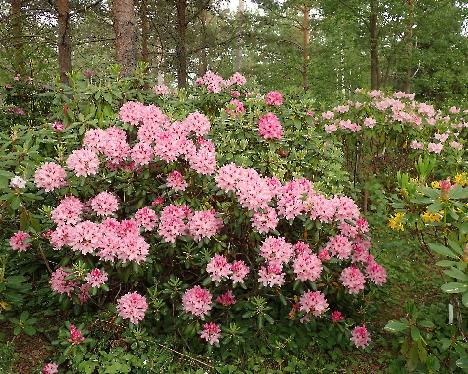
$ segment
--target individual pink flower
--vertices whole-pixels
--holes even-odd
[[[200,332],[200,337],[205,340],[211,345],[218,344],[219,342],[219,338],[221,334],[221,328],[215,323],[211,322],[209,323],[205,323],[203,326],[203,330],[204,331]]]
[[[441,133],[436,133],[435,135],[434,133],[434,138],[438,140],[441,143],[446,143],[444,142],[448,139],[449,135],[448,133],[444,133],[440,134]]]
[[[327,125],[323,128],[326,130],[324,131],[328,133],[332,133],[338,130],[337,126],[335,124],[329,124],[331,125]]]
[[[159,196],[155,198],[151,203],[152,206],[158,206],[163,204],[165,200],[163,197]]]
[[[233,294],[231,290],[230,290],[226,292],[217,297],[216,302],[226,307],[232,305],[234,305],[236,302],[235,296]]]
[[[356,294],[365,289],[365,277],[358,268],[354,266],[346,267],[341,273],[340,278],[341,283],[347,288],[350,294]]]
[[[160,84],[153,87],[153,90],[155,94],[165,96],[169,95],[170,92],[168,86],[164,84]]]
[[[52,124],[52,129],[56,131],[57,132],[62,132],[64,129],[64,124],[61,122],[57,121]]]
[[[206,135],[209,133],[211,126],[209,121],[207,117],[203,114],[197,111],[196,112],[190,113],[187,117],[183,122],[189,131],[195,133],[196,136],[201,136]]]
[[[324,313],[328,309],[328,304],[324,294],[319,291],[306,291],[301,297],[299,302],[300,310],[306,313],[310,313],[317,317]]]
[[[159,226],[158,230],[158,234],[163,237],[165,241],[171,243],[175,243],[177,237],[181,235],[186,235],[188,232],[188,227],[186,221],[191,212],[186,206],[181,206],[169,205],[164,208],[161,213]]]
[[[77,327],[73,324],[70,324],[69,329],[70,335],[70,339],[67,340],[73,344],[71,345],[78,345],[82,343],[85,339],[80,330],[76,328]]]
[[[19,252],[25,252],[31,245],[30,241],[29,243],[30,235],[27,233],[22,231],[18,231],[9,239],[9,243],[12,249]]]
[[[189,233],[195,241],[200,241],[205,238],[210,238],[216,235],[218,231],[222,228],[223,224],[223,219],[216,217],[216,212],[213,208],[212,210],[196,211],[189,217],[188,221],[188,225]]]
[[[138,209],[136,213],[135,214],[134,219],[137,224],[139,227],[143,227],[146,231],[150,231],[154,229],[157,223],[157,217],[156,212],[152,209],[148,207],[145,207]]]
[[[281,93],[277,91],[272,91],[268,93],[267,93],[265,97],[265,101],[266,105],[281,106],[283,103],[283,97]]]
[[[179,171],[176,170],[167,175],[167,186],[171,188],[175,191],[185,191],[188,185],[183,176]]]
[[[278,286],[280,287],[284,284],[285,280],[285,274],[282,270],[281,265],[275,264],[270,264],[266,267],[262,266],[259,270],[258,275],[259,275],[258,282],[262,284],[263,286],[268,287]]]
[[[72,224],[76,224],[81,220],[81,216],[84,206],[79,199],[73,196],[71,196],[63,199],[57,207],[52,211],[51,215],[52,219],[57,225]]]
[[[440,154],[443,148],[443,144],[441,143],[429,143],[428,146],[428,151],[429,153],[433,153]]]
[[[342,235],[336,235],[336,236],[332,238],[328,245],[330,249],[331,254],[341,260],[348,259],[351,254],[352,250],[352,246],[350,240],[349,242],[348,238]]]
[[[454,114],[456,114],[460,112],[460,108],[458,108],[454,106],[453,106],[449,108],[449,113]]]
[[[66,162],[69,169],[73,170],[76,176],[85,176],[94,175],[97,173],[99,166],[99,160],[95,152],[87,149],[79,149],[73,151],[71,155],[68,158]]]
[[[212,308],[212,294],[208,290],[197,285],[192,288],[187,290],[182,297],[183,308],[186,313],[190,313],[197,317],[204,318],[209,312]]]
[[[352,330],[352,335],[350,339],[354,344],[357,348],[364,348],[368,346],[370,341],[371,341],[369,333],[366,328],[365,326],[357,326]]]
[[[120,317],[127,319],[133,324],[137,324],[144,319],[145,313],[148,308],[148,305],[145,297],[136,292],[127,293],[118,300],[117,310]]]
[[[264,241],[260,248],[260,254],[269,264],[276,265],[282,265],[289,262],[293,254],[293,248],[292,244],[286,242],[284,237],[276,238],[269,236]]]
[[[70,273],[66,272],[64,268],[59,267],[51,274],[50,283],[52,290],[60,294],[65,294],[69,295],[73,291],[76,284],[75,282],[65,279],[70,276]]]
[[[424,144],[421,142],[416,141],[418,140],[413,140],[410,145],[411,148],[414,149],[422,149],[424,148]]]
[[[55,362],[52,362],[48,363],[42,368],[41,373],[42,374],[57,374],[58,372],[58,364],[55,363]]]
[[[142,119],[145,108],[144,104],[138,102],[128,101],[122,105],[119,111],[119,117],[121,121],[135,125],[138,125]]]
[[[308,281],[315,282],[319,278],[323,268],[320,259],[314,254],[305,251],[298,254],[293,263],[293,270],[295,274],[297,279],[304,282]]]
[[[267,206],[266,208],[259,210],[255,212],[252,218],[252,225],[255,231],[262,233],[266,233],[275,230],[278,223],[278,217],[275,209],[271,207]]]
[[[103,270],[97,269],[99,268],[95,268],[89,272],[86,276],[85,279],[87,283],[93,287],[99,287],[107,282],[108,278],[108,273]]]
[[[230,264],[227,261],[226,257],[222,255],[216,254],[210,261],[207,265],[206,271],[210,274],[211,279],[216,282],[220,282],[224,278],[228,278],[232,272],[230,268]]]
[[[100,216],[107,216],[113,214],[118,208],[118,201],[115,195],[111,193],[107,192],[101,192],[90,200],[91,207],[96,214]]]
[[[322,118],[325,120],[330,120],[334,118],[334,112],[330,111],[326,111],[328,112],[323,112],[322,114]]]
[[[136,144],[135,144],[131,150],[130,155],[132,159],[136,164],[140,166],[147,165],[152,161],[153,157],[153,148],[148,144],[144,142],[140,142]]]
[[[67,175],[65,170],[59,165],[52,162],[48,162],[43,164],[40,168],[36,170],[35,175],[35,183],[37,187],[42,188],[47,192],[63,187],[67,184],[65,180]]]
[[[376,120],[374,118],[370,118],[368,117],[366,118],[365,118],[364,122],[364,126],[368,127],[369,128],[373,128],[376,124]]]
[[[344,317],[341,311],[336,310],[331,313],[331,318],[332,322],[339,322],[344,320]]]
[[[247,83],[247,79],[240,73],[239,72],[235,72],[229,79],[230,85],[232,85],[236,84],[240,86],[242,86],[246,84]]]
[[[230,265],[231,274],[229,278],[233,281],[233,285],[244,282],[245,277],[247,276],[250,271],[248,267],[243,260],[239,260],[234,262]]]
[[[18,189],[24,189],[26,186],[26,181],[22,178],[19,176],[14,176],[10,181],[9,185],[11,188]]]
[[[282,126],[278,118],[275,114],[271,113],[267,113],[267,114],[261,117],[258,122],[258,129],[260,136],[266,139],[278,139],[278,140],[282,138],[283,132]]]

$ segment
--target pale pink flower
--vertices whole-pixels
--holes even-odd
[[[387,276],[385,269],[380,265],[374,261],[370,261],[367,266],[366,271],[368,278],[378,286],[382,285],[386,282]]]
[[[204,318],[209,312],[212,308],[212,294],[208,290],[197,285],[192,288],[187,290],[182,297],[183,308],[186,313],[190,313],[197,317]]]
[[[96,214],[100,216],[106,216],[111,214],[118,210],[118,201],[115,195],[111,193],[107,192],[101,192],[90,200],[91,207]]]
[[[356,294],[363,290],[365,286],[365,280],[364,276],[358,268],[354,266],[352,266],[344,269],[341,274],[340,279],[341,283],[347,288],[350,294]]]
[[[283,103],[283,97],[281,93],[277,91],[271,91],[265,95],[265,101],[266,105],[279,106],[281,106]]]
[[[428,146],[428,152],[430,153],[434,153],[438,154],[442,151],[443,147],[443,144],[441,143],[429,143]]]
[[[138,142],[140,143],[135,144],[131,150],[130,155],[132,159],[136,164],[141,166],[143,165],[147,165],[152,161],[153,157],[153,148],[148,143],[142,142]]]
[[[341,260],[347,259],[350,257],[352,250],[352,246],[348,238],[342,235],[335,235],[337,236],[333,237],[327,246],[329,247],[331,254]]]
[[[366,328],[365,326],[358,326],[353,329],[351,338],[350,339],[354,344],[357,348],[364,348],[368,346],[370,341],[371,341],[369,333]]]
[[[52,290],[60,294],[65,294],[70,295],[76,285],[76,283],[72,281],[65,279],[70,276],[70,273],[66,272],[63,267],[59,267],[51,274],[50,283]]]
[[[228,102],[228,107],[226,108],[226,112],[229,114],[234,116],[237,115],[241,114],[245,112],[245,110],[243,102],[237,99],[231,99],[229,103]]]
[[[463,145],[460,143],[456,141],[451,141],[449,144],[451,148],[456,149],[454,150],[459,150],[463,149]]]
[[[215,323],[211,322],[209,323],[205,323],[203,326],[203,330],[204,331],[200,332],[200,337],[205,340],[211,345],[218,344],[219,342],[219,338],[221,334],[221,328]]]
[[[43,164],[40,168],[36,170],[35,175],[35,183],[37,187],[42,188],[47,192],[49,192],[55,189],[63,187],[67,184],[65,180],[67,175],[65,170],[59,165],[52,162],[48,162]]]
[[[275,209],[271,207],[267,206],[266,208],[258,210],[254,214],[252,218],[252,225],[255,230],[260,233],[266,233],[275,230],[278,223],[278,217]]]
[[[411,148],[414,149],[422,149],[424,148],[424,144],[421,142],[416,141],[418,140],[413,140],[410,145]]]
[[[86,276],[85,279],[87,283],[93,287],[99,287],[107,282],[108,278],[108,273],[103,270],[97,269],[99,268],[95,268],[89,272]]]
[[[58,372],[58,364],[55,363],[55,362],[52,362],[48,363],[42,368],[41,373],[42,374],[57,374]]]
[[[210,275],[211,279],[216,282],[220,282],[224,278],[228,278],[232,272],[230,268],[230,264],[227,261],[226,257],[222,255],[216,254],[210,261],[207,265],[206,270]]]
[[[183,174],[176,170],[167,175],[167,186],[171,188],[175,191],[185,191],[188,185],[183,176]]]
[[[248,267],[245,263],[244,261],[240,260],[234,262],[230,265],[230,269],[232,273],[229,278],[233,281],[233,285],[244,282],[245,277],[247,276],[250,271]]]
[[[97,173],[99,166],[99,160],[95,152],[87,149],[79,149],[73,151],[71,155],[68,158],[66,162],[69,169],[73,170],[76,176],[85,176],[94,175]]]
[[[286,274],[282,272],[282,268],[281,265],[274,264],[270,264],[266,267],[262,266],[259,270],[258,275],[259,275],[258,282],[262,284],[263,286],[268,287],[278,286],[280,287],[284,284],[285,280],[285,276]]]
[[[135,292],[131,293],[127,293],[118,300],[117,310],[120,317],[127,319],[133,324],[137,324],[144,319],[145,313],[148,308],[148,305],[145,297]]]
[[[200,241],[205,238],[210,238],[217,234],[218,231],[222,228],[223,224],[223,219],[216,217],[216,211],[214,210],[197,211],[192,214],[189,218],[188,223],[189,234],[193,237],[195,241]]]
[[[366,118],[365,118],[364,122],[364,126],[368,127],[369,128],[373,128],[376,124],[376,120],[374,118],[370,118],[368,117]]]
[[[191,211],[188,211],[186,206],[181,206],[169,205],[164,208],[161,213],[159,226],[158,230],[158,234],[164,238],[165,242],[175,243],[177,236],[188,234],[188,228],[186,220]]]
[[[57,225],[72,224],[76,224],[81,220],[81,216],[84,206],[79,199],[73,196],[71,196],[63,199],[57,207],[52,211],[51,215],[52,219]]]
[[[22,178],[19,176],[14,176],[10,181],[10,187],[16,189],[24,189],[26,186],[26,181]]]
[[[328,304],[324,294],[319,291],[306,291],[301,297],[299,302],[300,310],[306,313],[310,313],[317,317],[324,313],[327,309],[329,305]]]
[[[196,112],[190,113],[183,122],[183,123],[187,128],[188,131],[195,133],[195,135],[200,136],[206,135],[209,133],[211,125],[207,117],[203,114],[197,111]]]
[[[282,266],[282,265],[289,262],[293,254],[293,248],[292,244],[286,242],[284,237],[276,238],[269,236],[264,241],[260,248],[260,254],[269,264]]]
[[[271,113],[267,113],[267,114],[261,117],[258,122],[258,129],[260,136],[266,139],[278,139],[278,140],[282,138],[283,132],[282,126],[278,118],[275,114]]]
[[[224,293],[217,297],[216,302],[226,307],[232,305],[234,305],[236,302],[235,296],[233,294],[231,290],[228,290],[228,291]]]
[[[148,207],[145,207],[138,209],[136,213],[135,214],[134,219],[137,224],[139,227],[143,227],[146,231],[150,231],[154,229],[157,223],[157,217],[156,212],[152,209]]]
[[[323,112],[322,114],[322,118],[325,120],[330,120],[334,118],[334,112],[330,111],[326,111],[328,112]]]
[[[309,281],[314,282],[319,278],[323,268],[320,259],[314,254],[304,251],[298,254],[293,263],[293,270],[295,274],[297,279],[304,282]]]

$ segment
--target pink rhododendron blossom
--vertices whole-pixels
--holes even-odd
[[[167,175],[167,186],[171,188],[175,191],[185,191],[188,185],[183,176],[179,171],[176,170]]]
[[[89,272],[86,276],[85,279],[87,283],[93,287],[99,287],[106,283],[108,279],[108,274],[103,270],[97,269],[99,268],[95,268]]]
[[[331,313],[331,318],[332,322],[339,322],[344,320],[344,317],[341,311],[336,310]]]
[[[329,124],[331,125],[326,125],[324,128],[327,133],[332,133],[338,130],[337,126],[334,124]]]
[[[75,224],[81,221],[81,215],[83,211],[84,206],[79,199],[73,196],[71,196],[63,199],[57,207],[52,211],[51,216],[53,221],[58,225],[71,224]]]
[[[451,148],[452,148],[456,150],[461,150],[463,149],[463,145],[460,143],[456,141],[451,141],[449,144]]]
[[[416,141],[418,140],[413,140],[410,145],[411,148],[414,149],[422,149],[424,148],[424,144],[421,142]]]
[[[206,271],[210,274],[211,279],[216,282],[220,282],[223,278],[227,278],[231,275],[232,271],[230,268],[230,264],[227,261],[226,257],[222,255],[216,254],[210,261],[207,265]]]
[[[31,245],[30,241],[29,243],[30,235],[27,233],[22,231],[18,231],[9,239],[9,243],[11,248],[16,251],[21,252],[25,252]]]
[[[260,248],[260,254],[269,264],[276,265],[282,265],[289,262],[293,254],[293,248],[292,244],[286,242],[284,237],[276,238],[269,236],[264,241]]]
[[[387,275],[385,269],[380,265],[373,261],[370,261],[366,269],[366,273],[370,280],[379,286],[384,284],[386,281]]]
[[[460,108],[458,108],[454,106],[453,106],[449,108],[449,113],[454,114],[456,114],[460,112]]]
[[[310,216],[312,220],[319,219],[321,222],[326,223],[330,222],[333,220],[336,210],[336,205],[333,201],[328,199],[324,196],[320,194],[313,194],[308,200],[310,207]]]
[[[334,112],[330,111],[326,111],[328,112],[323,112],[322,114],[322,118],[325,120],[330,120],[334,118]]]
[[[293,270],[295,274],[297,279],[304,282],[308,281],[315,282],[319,278],[323,268],[320,259],[314,254],[310,253],[306,251],[302,251],[304,252],[298,254],[293,263]]]
[[[26,181],[22,178],[19,176],[14,176],[10,181],[9,185],[11,188],[18,189],[24,189],[26,186]]]
[[[154,229],[157,223],[157,217],[156,212],[152,209],[148,207],[145,207],[138,209],[136,213],[135,214],[134,219],[136,223],[138,226],[143,228],[147,231],[150,231]]]
[[[283,132],[282,126],[278,118],[275,114],[271,113],[267,113],[267,114],[261,117],[258,122],[258,129],[260,136],[266,139],[278,139],[278,140],[282,138]]]
[[[274,264],[270,264],[266,267],[262,266],[259,270],[258,275],[259,275],[258,282],[262,284],[263,286],[268,287],[278,286],[280,287],[284,284],[285,280],[285,276],[286,274],[282,272],[282,268],[281,265]]]
[[[128,101],[122,105],[119,111],[119,117],[121,121],[135,125],[138,125],[141,120],[142,122],[142,117],[145,105],[139,102]]]
[[[186,127],[188,131],[195,133],[195,135],[200,136],[206,135],[209,133],[211,125],[207,117],[203,114],[197,111],[197,112],[190,113],[187,117],[183,122]]]
[[[38,188],[43,188],[47,192],[63,187],[67,184],[65,180],[67,175],[65,170],[59,165],[52,162],[48,162],[43,164],[40,168],[36,170],[34,178],[35,178],[35,183]]]
[[[79,149],[73,151],[71,155],[68,158],[66,162],[69,169],[73,170],[76,176],[84,176],[95,175],[99,167],[99,160],[95,152],[87,149]]]
[[[193,237],[195,241],[199,241],[205,238],[210,238],[217,234],[217,233],[223,225],[223,219],[216,217],[216,210],[206,210],[204,211],[197,211],[192,214],[189,218],[188,223],[189,234]]]
[[[50,232],[50,236],[49,238],[52,245],[55,250],[57,250],[61,249],[64,245],[70,246],[71,244],[70,237],[71,239],[71,233],[73,232],[74,228],[73,226],[65,224],[66,225],[61,225],[59,226],[54,230]]]
[[[101,234],[99,225],[88,220],[86,221],[80,222],[69,232],[70,238],[69,237],[70,244],[73,250],[78,251],[85,255],[89,253],[93,253],[96,248],[98,247],[100,235]]]
[[[234,305],[236,302],[235,296],[233,294],[231,290],[230,290],[226,292],[217,297],[216,302],[226,307],[232,305]]]
[[[349,258],[349,255],[350,257],[352,251],[352,247],[351,243],[348,239],[348,238],[342,235],[336,235],[336,236],[332,238],[328,245],[330,250],[331,254],[339,259],[343,260]]]
[[[51,274],[50,283],[52,290],[60,294],[66,294],[69,296],[74,289],[76,282],[71,281],[65,279],[70,276],[70,273],[66,272],[63,267],[59,267]]]
[[[351,198],[344,196],[339,197],[335,197],[331,200],[336,206],[335,219],[338,221],[348,220],[349,221],[355,221],[360,218],[360,214],[358,206],[355,203]]]
[[[341,272],[340,279],[341,283],[347,288],[350,294],[356,294],[363,290],[365,286],[365,277],[357,267],[352,266],[346,268]]]
[[[247,79],[240,73],[239,72],[235,72],[229,79],[230,85],[232,85],[236,84],[240,86],[242,86],[246,84],[247,83]]]
[[[250,271],[248,266],[246,265],[244,261],[240,260],[233,262],[230,266],[231,273],[230,278],[233,282],[234,286],[237,283],[242,283]]]
[[[293,219],[309,210],[309,203],[308,198],[313,195],[313,187],[311,182],[304,178],[299,179],[294,179],[288,182],[282,187],[279,190],[277,194],[277,210],[279,215],[289,220]]]
[[[197,285],[192,288],[187,290],[182,297],[183,308],[186,313],[190,313],[199,318],[204,318],[209,312],[212,308],[212,294],[208,290]]]
[[[73,344],[71,345],[78,345],[82,343],[85,339],[81,332],[74,324],[70,324],[69,329],[70,335],[70,339],[67,340],[71,343]]]
[[[306,313],[310,313],[317,317],[323,314],[328,308],[328,304],[326,299],[323,293],[319,291],[306,291],[301,297],[299,302],[300,310]]]
[[[351,338],[350,339],[354,344],[357,348],[364,348],[368,346],[370,341],[371,341],[369,333],[366,328],[365,326],[358,326],[353,329]]]
[[[159,226],[158,230],[158,234],[163,237],[166,242],[175,243],[177,237],[181,235],[186,235],[188,232],[188,227],[186,221],[191,211],[185,206],[181,206],[169,205],[164,208],[161,213]]]
[[[127,293],[118,300],[117,310],[120,317],[127,319],[133,324],[137,324],[144,319],[145,313],[148,308],[148,305],[145,297],[141,295],[136,292]]]
[[[443,144],[441,143],[429,143],[428,146],[428,152],[430,153],[434,153],[438,154],[442,151],[443,147]]]
[[[434,133],[434,138],[440,142],[441,143],[443,143],[448,139],[449,135],[448,133],[442,133],[444,134],[437,133],[435,135]]]
[[[101,192],[90,200],[91,207],[96,214],[100,216],[107,216],[112,214],[118,210],[118,201],[115,195],[111,193],[107,192]]]
[[[58,364],[55,363],[55,362],[52,362],[48,363],[42,368],[41,373],[42,374],[57,374],[58,372]]]
[[[207,323],[203,324],[203,330],[204,331],[200,332],[200,337],[205,340],[211,345],[218,344],[221,333],[221,328],[216,323],[210,322],[211,323]]]
[[[283,97],[281,93],[277,91],[271,91],[267,93],[265,97],[265,101],[266,105],[279,106],[281,106],[283,103]]]
[[[365,126],[372,129],[376,124],[376,120],[374,118],[370,118],[369,117],[365,118],[364,122],[364,126]]]
[[[266,233],[275,230],[278,223],[278,217],[275,209],[269,206],[263,209],[262,209],[255,212],[252,218],[252,226],[257,232],[262,233]]]
[[[148,143],[142,142],[138,142],[140,143],[135,144],[131,150],[130,155],[132,159],[136,164],[137,165],[141,166],[142,165],[147,165],[152,161],[153,157],[153,148]]]
[[[162,95],[165,96],[169,95],[170,92],[168,86],[164,84],[160,84],[153,87],[153,92],[158,95]]]
[[[245,110],[243,102],[237,99],[231,99],[226,110],[227,113],[234,116],[237,115],[241,114],[245,112]]]
[[[205,175],[209,175],[213,174],[216,170],[216,157],[215,146],[211,140],[203,140],[200,145],[197,151],[188,155],[188,160],[190,167],[196,171],[200,174]]]

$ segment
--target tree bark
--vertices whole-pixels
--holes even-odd
[[[69,78],[68,74],[71,72],[72,66],[72,55],[70,31],[70,7],[69,0],[57,0],[58,22],[58,58],[60,74],[60,81],[64,84],[69,84]]]
[[[310,13],[311,7],[304,3],[303,12],[303,25],[302,29],[303,35],[303,57],[302,78],[304,91],[307,91],[309,89],[308,74],[308,69],[310,58],[309,47],[310,49]]]
[[[371,66],[371,89],[379,89],[380,85],[380,79],[378,51],[377,19],[378,19],[377,9],[378,7],[378,0],[370,0],[370,7],[371,9],[369,21],[370,33],[370,44]]]
[[[242,67],[242,37],[243,19],[243,15],[245,8],[245,0],[239,0],[237,15],[237,45],[235,65],[235,71],[240,72]]]
[[[187,8],[187,0],[176,0],[176,8],[177,20],[176,24],[177,36],[176,55],[177,61],[177,73],[178,87],[181,88],[186,87],[187,83],[187,48],[186,43],[187,21],[187,16],[186,12]]]
[[[14,66],[16,74],[22,74],[24,70],[24,57],[22,33],[22,19],[23,21],[21,6],[22,8],[22,0],[11,0],[11,5],[10,16],[14,49],[14,62],[15,66]]]
[[[404,85],[403,90],[408,93],[411,91],[412,69],[412,64],[413,42],[413,34],[414,12],[414,0],[407,0],[408,10],[408,17],[406,35],[406,47],[407,51],[406,62],[406,71]]]
[[[117,61],[121,67],[121,76],[129,76],[134,72],[136,65],[136,50],[135,46],[136,42],[134,0],[112,0],[112,7],[113,25],[115,36],[115,45]]]
[[[148,9],[147,0],[140,0],[140,8],[141,30],[141,36],[142,40],[141,51],[141,58],[144,63],[149,63],[149,50],[148,46],[149,34],[149,30]]]

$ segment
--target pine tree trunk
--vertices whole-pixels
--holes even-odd
[[[245,0],[239,0],[239,2],[237,14],[237,45],[235,65],[235,71],[240,72],[242,67],[242,37],[243,19],[243,15],[245,8]]]
[[[22,0],[11,0],[11,4],[10,17],[14,48],[15,48],[14,55],[14,63],[15,73],[22,74],[24,69],[24,53],[23,49],[22,28],[22,19],[23,21],[21,6],[22,8]]]
[[[121,67],[121,76],[130,76],[134,72],[136,65],[136,42],[135,38],[136,34],[135,29],[135,19],[134,0],[113,0],[112,5],[113,26],[115,35],[115,45],[117,61]]]
[[[414,12],[414,0],[407,0],[408,10],[408,16],[406,36],[406,47],[407,51],[406,72],[403,90],[408,93],[411,91],[412,69],[412,64],[413,42],[413,34]]]
[[[310,47],[310,12],[311,8],[305,4],[303,8],[303,29],[302,27],[303,35],[303,57],[302,78],[304,91],[307,91],[309,89],[308,74],[308,69],[310,57],[309,49]]]
[[[144,63],[149,63],[149,50],[148,46],[149,34],[149,28],[148,11],[147,0],[140,0],[140,8],[141,30],[141,36],[142,40],[141,49],[141,58]]]
[[[187,83],[187,52],[186,41],[187,23],[186,18],[187,0],[176,0],[177,18],[177,25],[176,23],[177,35],[176,55],[177,61],[177,71],[178,87],[181,88],[186,87]]]
[[[72,52],[71,48],[70,25],[70,7],[69,0],[57,0],[58,22],[58,58],[60,74],[60,81],[65,84],[69,85],[69,79],[68,75],[71,71],[72,67]]]
[[[378,13],[377,15],[378,0],[370,0],[370,7],[371,9],[369,22],[370,26],[370,44],[371,66],[371,89],[379,89],[380,84],[379,80],[379,68],[378,47],[377,24]]]

